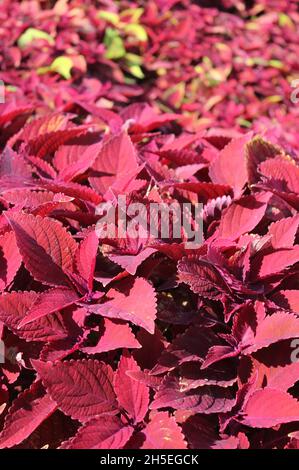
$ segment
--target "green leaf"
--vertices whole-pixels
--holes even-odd
[[[240,117],[240,118],[237,119],[238,124],[243,127],[248,128],[250,128],[252,126],[252,122],[250,122],[250,121]]]
[[[55,42],[52,36],[45,32],[44,31],[33,28],[29,28],[19,37],[18,42],[18,46],[22,49],[26,47],[36,40],[42,39],[42,40],[46,41],[50,44],[53,45]]]
[[[268,65],[275,68],[281,69],[285,66],[284,65],[281,61],[276,59],[271,59],[273,60],[269,60]]]
[[[111,28],[107,28],[105,32],[104,43],[106,47],[106,51],[105,56],[108,59],[114,60],[115,59],[119,59],[125,56],[126,52],[124,44],[122,39],[119,34],[116,30]]]

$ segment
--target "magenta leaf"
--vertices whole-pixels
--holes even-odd
[[[114,350],[122,348],[141,348],[140,344],[135,337],[130,328],[128,324],[121,320],[114,320],[107,318],[103,318],[102,323],[99,327],[99,332],[97,344],[93,345],[89,345],[84,342],[82,346],[81,345],[81,350],[88,354],[96,354]]]
[[[147,413],[149,404],[149,391],[147,386],[142,383],[132,379],[128,374],[128,372],[138,372],[140,369],[133,357],[131,357],[128,353],[124,353],[121,358],[116,372],[114,385],[119,405],[125,410],[134,421],[136,423],[141,422]]]
[[[124,446],[130,438],[134,430],[131,426],[123,424],[119,418],[115,416],[106,416],[102,417],[94,418],[80,428],[75,437],[74,437],[63,443],[60,447],[60,449],[122,449]]]
[[[184,438],[183,434],[179,426],[176,422],[174,417],[169,416],[168,412],[160,412],[153,414],[149,423],[142,432],[145,437],[142,447],[144,449],[183,449],[187,447]]]
[[[229,185],[234,189],[234,193],[236,198],[240,196],[245,185],[248,179],[247,169],[245,155],[246,144],[252,136],[249,134],[236,139],[233,139],[227,146],[226,145],[212,163],[209,171],[210,177],[213,183]],[[239,171],[235,171],[237,167]]]
[[[54,412],[57,407],[56,403],[46,394],[40,382],[35,382],[30,388],[19,395],[12,404],[5,419],[4,427],[0,435],[0,449],[13,447],[24,440],[45,420]]]
[[[22,256],[25,266],[36,280],[52,285],[70,285],[64,270],[72,270],[73,258],[77,247],[76,243],[69,233],[64,229],[60,223],[49,218],[35,217],[26,213],[14,214],[9,216],[9,221],[15,233],[18,247]],[[46,265],[47,269],[43,269]]]
[[[83,422],[90,420],[93,416],[105,413],[114,413],[117,409],[115,394],[113,390],[113,372],[110,366],[95,360],[82,360],[58,363],[54,364],[33,360],[32,363],[52,399],[56,402],[58,407],[66,414]]]
[[[75,291],[71,289],[60,287],[62,288],[54,288],[40,294],[37,299],[29,310],[27,314],[21,321],[18,326],[19,328],[26,325],[31,322],[55,312],[63,309],[75,303],[79,298]]]
[[[105,303],[90,307],[90,311],[101,315],[105,317],[126,320],[144,328],[150,333],[154,333],[154,321],[156,317],[156,300],[155,291],[151,285],[145,280],[137,277],[133,284],[131,283],[125,286],[125,292],[110,289],[107,294],[108,298],[113,298]]]
[[[93,165],[93,170],[100,176],[94,176],[89,178],[92,188],[103,194],[118,181],[121,177],[137,168],[136,152],[130,138],[125,131],[111,138],[104,144],[102,149],[98,154],[97,158]]]
[[[67,329],[60,314],[56,313],[48,317],[44,316],[35,320],[30,323],[21,326],[21,324],[27,317],[28,313],[38,299],[40,294],[32,291],[28,292],[24,291],[25,292],[13,292],[4,294],[0,298],[0,319],[14,334],[27,341],[48,341],[61,339],[67,336]]]
[[[259,428],[269,428],[277,425],[294,421],[298,421],[299,417],[299,402],[289,394],[283,391],[273,389],[269,387],[269,388],[258,390],[251,395],[247,401],[242,411],[241,421],[248,426]]]

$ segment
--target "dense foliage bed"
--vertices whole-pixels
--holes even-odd
[[[299,233],[299,150],[298,127],[299,111],[298,2],[293,0],[223,1],[152,0],[146,1],[2,1],[0,13],[0,76],[4,103],[0,105],[0,329],[2,363],[0,369],[0,448],[131,448],[199,449],[297,448],[299,440]],[[119,195],[126,196],[126,204],[179,203],[203,204],[203,245],[188,249],[184,236],[152,239],[148,233],[139,238],[98,238],[99,205],[116,208]]]

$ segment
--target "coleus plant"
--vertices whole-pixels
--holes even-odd
[[[122,449],[197,449],[298,448],[299,435],[299,364],[297,355],[299,342],[299,291],[298,278],[299,254],[299,168],[296,145],[290,130],[296,113],[291,107],[284,109],[293,116],[288,122],[275,108],[263,107],[264,120],[254,122],[252,131],[240,133],[240,126],[231,127],[236,115],[212,106],[203,113],[215,127],[207,130],[185,114],[186,105],[165,106],[159,74],[148,89],[124,79],[123,73],[140,74],[127,51],[142,42],[144,62],[170,71],[169,63],[176,62],[184,68],[182,52],[176,51],[181,61],[172,55],[170,44],[177,32],[165,11],[171,6],[177,19],[188,10],[188,17],[214,23],[211,33],[217,35],[217,12],[225,24],[256,31],[256,21],[260,21],[266,34],[279,19],[279,31],[288,28],[287,38],[293,37],[291,25],[299,19],[294,8],[286,19],[278,9],[271,15],[272,2],[262,2],[249,11],[239,1],[236,11],[229,1],[218,2],[218,10],[181,2],[149,2],[144,12],[128,9],[129,2],[124,2],[119,12],[109,1],[98,16],[78,2],[72,2],[73,12],[61,1],[45,12],[38,3],[28,5],[10,2],[21,19],[30,7],[38,13],[35,25],[23,24],[9,44],[0,45],[6,58],[2,76],[9,83],[15,80],[16,90],[7,90],[7,102],[0,107],[0,337],[5,357],[0,370],[0,448]],[[184,236],[153,239],[146,234],[139,238],[100,238],[96,228],[100,217],[98,205],[117,208],[117,195],[125,196],[128,203],[167,204],[202,203],[203,245],[187,249]],[[75,47],[71,65],[65,58],[53,64],[57,52],[67,41]],[[156,36],[161,24],[154,25],[157,8],[163,12],[165,40]],[[272,113],[282,125],[260,132]],[[285,74],[272,63],[276,83],[284,83]],[[101,82],[95,75],[105,65],[110,80]],[[105,37],[101,42],[92,25],[95,17]],[[207,60],[203,60],[204,73],[213,69]],[[164,47],[146,49],[150,40]],[[265,78],[262,65],[253,70]],[[254,12],[265,20],[248,19]],[[79,54],[88,57],[86,70]],[[228,93],[220,84],[220,98]],[[60,34],[60,21],[67,25]],[[268,88],[259,82],[262,93]],[[213,86],[209,97],[216,96]],[[37,47],[42,40],[45,49]]]

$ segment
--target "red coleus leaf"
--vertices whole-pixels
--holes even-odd
[[[116,416],[106,416],[104,417],[99,417],[91,420],[79,429],[76,436],[63,443],[60,447],[60,449],[122,449],[133,433],[134,429],[132,426],[126,425]]]
[[[30,142],[29,148],[31,153],[36,153],[37,158],[41,159],[45,157],[46,155],[56,151],[59,146],[70,140],[74,137],[86,132],[87,128],[84,126],[76,126],[78,127],[73,127],[41,135],[34,142]]]
[[[231,195],[231,190],[230,186],[226,185],[215,184],[203,182],[199,183],[188,182],[186,183],[175,183],[172,187],[181,191],[184,195],[186,194],[187,198],[193,202],[207,203],[210,200],[218,198],[216,197],[221,197],[225,195]]]
[[[297,314],[299,314],[299,301],[298,290],[282,290],[275,294],[272,298],[277,304],[286,309],[287,309],[291,310]]]
[[[55,314],[48,317],[39,318],[29,324],[21,325],[22,321],[27,317],[28,313],[39,298],[39,294],[32,291],[28,292],[14,292],[3,294],[0,298],[0,319],[14,334],[27,341],[48,341],[61,339],[67,336],[67,331],[60,314]]]
[[[33,111],[33,107],[29,106],[24,106],[16,107],[15,105],[11,106],[8,105],[6,109],[5,107],[2,113],[1,111],[0,120],[0,125],[2,128],[8,123],[21,116],[26,118],[24,122],[26,122],[26,120]]]
[[[18,449],[55,449],[59,448],[60,444],[76,433],[77,427],[77,423],[58,410],[56,410],[53,414],[42,423],[28,438],[18,445]]]
[[[80,244],[75,255],[75,262],[78,272],[81,276],[86,282],[88,290],[90,291],[92,290],[94,273],[99,242],[98,238],[93,230],[86,237]]]
[[[297,194],[299,193],[299,168],[296,164],[294,160],[277,157],[277,158],[264,161],[260,166],[260,170],[263,175],[271,180],[274,180],[278,188],[283,191],[290,192]]]
[[[14,278],[21,264],[22,259],[17,247],[16,238],[13,232],[6,232],[0,239],[0,291],[4,290],[4,289],[10,285]]]
[[[130,138],[125,131],[120,133],[121,134],[112,137],[105,143],[96,160],[93,165],[93,169],[99,176],[90,177],[89,180],[92,187],[99,192],[103,194],[111,187],[123,176],[135,169],[137,169],[137,165],[136,152]]]
[[[32,121],[24,127],[23,131],[18,137],[19,139],[27,142],[34,141],[40,136],[53,132],[66,129],[66,127],[70,119],[71,115],[63,115],[59,113],[54,113],[46,116]]]
[[[81,146],[75,145],[63,146],[56,152],[55,156],[55,160],[60,167],[63,160],[65,163],[59,173],[59,179],[65,181],[71,181],[80,175],[86,172],[93,164],[103,144],[99,143],[88,146]]]
[[[3,196],[6,201],[11,204],[16,205],[22,205],[22,207],[27,207],[31,209],[35,209],[42,205],[53,201],[55,197],[54,193],[47,191],[37,191],[32,189],[28,189],[23,188],[4,192],[6,193]]]
[[[149,334],[146,330],[142,329],[137,333],[137,339],[141,345],[141,348],[133,352],[133,356],[137,361],[139,366],[143,369],[152,369],[156,364],[158,360],[162,353],[169,344],[164,337],[159,328],[156,327],[154,334]],[[148,355],[148,350],[150,350],[152,354]]]
[[[258,390],[251,395],[247,400],[242,410],[241,422],[251,427],[264,428],[269,428],[281,424],[299,420],[299,402],[289,394],[283,391],[270,388]]]
[[[251,268],[250,277],[251,279],[262,278],[276,274],[282,271],[298,262],[299,262],[299,246],[297,245],[292,248],[288,248],[280,249],[275,251],[261,252],[257,253],[251,261]]]
[[[286,341],[282,343],[276,343],[267,348],[262,349],[252,357],[250,359],[252,366],[251,376],[255,379],[254,384],[255,388],[269,387],[277,390],[286,391],[292,387],[298,381],[299,366],[299,362],[294,361],[293,352],[292,342]]]
[[[13,403],[5,419],[4,427],[0,435],[0,449],[9,448],[18,444],[24,440],[47,418],[56,410],[57,406],[56,404],[46,393],[39,381],[35,383],[27,390],[19,395]]]
[[[15,233],[18,247],[22,256],[25,266],[36,280],[52,285],[69,285],[69,281],[64,271],[72,270],[74,256],[77,248],[77,244],[71,236],[60,223],[49,218],[34,217],[33,215],[22,213],[11,213],[8,217],[10,223]]]
[[[113,253],[109,254],[108,256],[111,261],[118,264],[130,274],[135,275],[138,268],[142,263],[144,261],[154,253],[155,253],[157,249],[148,247],[139,252],[131,254]]]
[[[209,172],[211,179],[213,183],[229,185],[234,189],[234,193],[236,198],[240,196],[243,188],[248,180],[247,168],[246,163],[245,154],[246,144],[250,139],[252,135],[248,134],[239,138],[234,139],[224,147],[216,158],[211,164]],[[235,171],[237,167],[238,171]]]
[[[181,390],[181,386],[179,378],[174,376],[167,376],[162,384],[156,393],[155,398],[151,405],[151,409],[157,409],[170,407],[176,409],[185,410],[189,410],[195,413],[211,414],[214,413],[224,413],[230,411],[237,402],[229,389],[220,387],[206,387],[204,386],[188,391]]]
[[[60,180],[53,181],[48,179],[44,179],[38,182],[38,188],[43,189],[57,193],[62,193],[68,196],[80,199],[84,201],[89,202],[93,204],[98,204],[102,201],[102,197],[95,191],[88,187],[77,183],[72,182],[58,181]]]
[[[212,367],[207,367],[206,364],[209,357],[209,354],[212,348],[210,348],[208,355],[207,353],[206,359],[199,369],[197,362],[189,362],[182,364],[179,370],[181,379],[181,384],[180,388],[182,392],[187,391],[206,385],[215,385],[221,387],[228,387],[233,385],[237,380],[237,371],[235,365],[234,360],[226,361],[219,359],[219,363]],[[213,348],[221,348],[221,346],[216,346]]]
[[[233,333],[235,337],[239,342],[239,346],[244,354],[249,354],[279,341],[299,337],[299,318],[292,314],[285,312],[276,312],[271,315],[263,316],[255,315],[252,309],[248,308],[238,314],[234,321]]]
[[[111,320],[108,318],[103,318],[98,332],[92,331],[92,335],[96,334],[97,338],[97,343],[92,345],[88,345],[88,343],[84,342],[80,349],[88,354],[96,354],[114,350],[122,348],[141,348],[140,344],[135,337],[132,332],[128,324],[123,321],[119,320]]]
[[[141,448],[146,449],[183,449],[187,448],[186,442],[185,442],[183,434],[179,426],[176,422],[174,417],[169,416],[168,412],[158,412],[152,416],[149,423],[142,432],[144,439]]]
[[[1,154],[0,159],[0,176],[1,180],[8,180],[9,178],[13,181],[18,182],[29,180],[31,180],[32,175],[31,174],[32,172],[30,167],[25,161],[22,156],[13,151],[8,145]]]
[[[40,294],[37,299],[29,310],[27,314],[21,321],[19,324],[19,328],[28,324],[36,320],[48,315],[52,313],[63,309],[76,302],[79,298],[75,291],[71,289],[65,288],[54,288]]]
[[[113,299],[101,304],[96,305],[89,308],[91,312],[99,314],[105,317],[126,320],[144,328],[151,333],[154,333],[156,313],[156,300],[155,291],[149,282],[141,278],[137,278],[132,282],[125,282],[122,286],[121,290],[110,289],[107,294],[107,297]]]
[[[246,196],[232,203],[225,212],[220,223],[218,236],[223,238],[236,239],[245,233],[251,231],[256,227],[263,217],[266,211],[267,205],[271,195],[268,193],[264,193],[253,196]]]
[[[131,357],[128,353],[124,353],[120,360],[115,377],[114,385],[119,405],[125,410],[134,421],[136,423],[141,422],[145,416],[148,410],[149,400],[149,391],[146,385],[131,378],[127,373],[130,372],[138,372],[140,369],[133,357]]]
[[[146,103],[134,103],[126,108],[121,114],[122,117],[125,122],[132,120],[129,128],[130,132],[135,133],[141,133],[150,131],[160,126],[164,123],[180,118],[178,114],[171,113],[157,114],[153,108]]]
[[[178,269],[179,281],[188,284],[192,290],[194,292],[208,298],[215,298],[220,297],[222,293],[229,293],[230,289],[220,271],[211,263],[205,260],[199,259],[195,256],[191,256],[182,259],[178,264]]]
[[[299,215],[295,215],[297,216],[282,219],[277,222],[273,223],[269,228],[268,232],[271,237],[271,241],[272,247],[276,249],[287,248],[292,248],[294,244],[295,239],[299,224]]]
[[[259,136],[256,136],[246,144],[246,157],[247,163],[248,177],[249,183],[253,183],[258,180],[259,174],[258,168],[260,163],[269,159],[273,158],[282,153],[282,150],[277,146],[265,140]]]
[[[73,418],[85,422],[97,415],[105,413],[114,413],[117,409],[116,397],[113,388],[113,372],[110,366],[108,366],[96,360],[82,360],[57,363],[46,363],[35,360],[31,360],[33,365],[51,397],[62,411]]]

